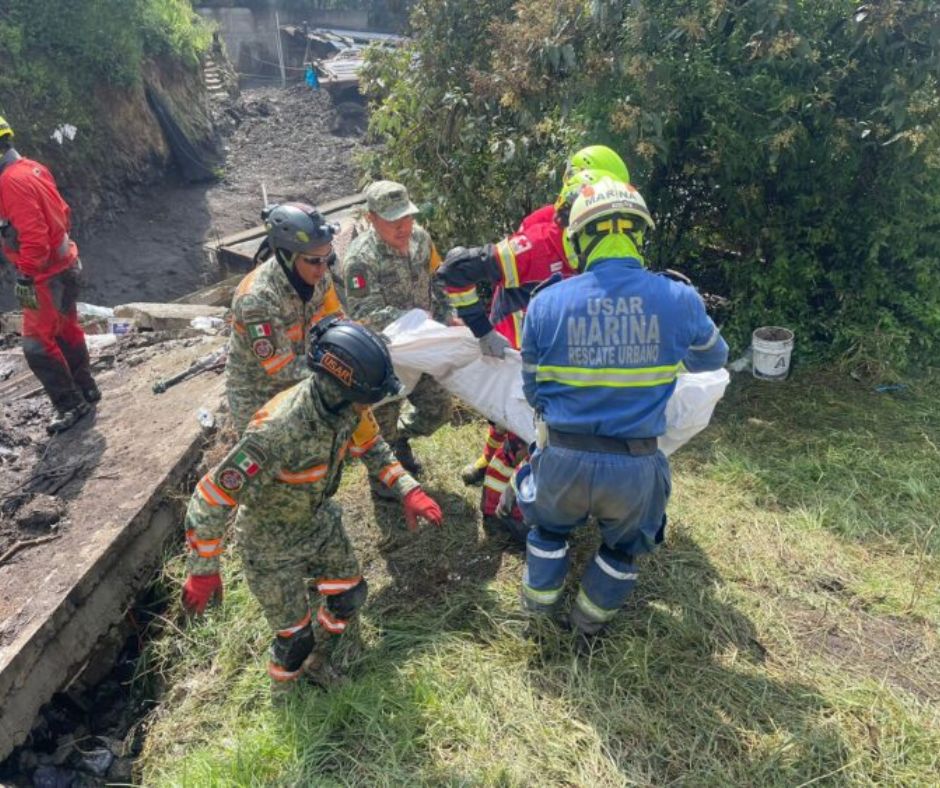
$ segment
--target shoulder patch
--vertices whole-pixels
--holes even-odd
[[[248,333],[250,338],[255,339],[272,336],[273,330],[270,322],[249,323],[247,326]]]
[[[243,441],[234,448],[223,462],[216,475],[216,482],[223,490],[234,493],[239,491],[247,481],[259,473],[266,459],[263,451],[251,442]]]
[[[367,269],[363,266],[351,266],[345,277],[345,283],[347,291],[350,295],[361,296],[368,295],[370,282]]]
[[[258,358],[262,360],[266,360],[270,358],[274,355],[275,349],[273,342],[267,338],[260,338],[254,340],[251,345],[252,353]]]
[[[509,243],[513,253],[516,255],[526,252],[532,248],[532,243],[525,233],[520,232],[514,235],[509,238]]]

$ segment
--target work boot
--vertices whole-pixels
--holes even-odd
[[[419,476],[423,469],[421,463],[415,458],[408,438],[397,438],[389,445],[404,469],[411,475],[415,477]]]
[[[90,404],[94,404],[101,400],[102,395],[100,390],[96,383],[93,380],[90,385],[82,389],[82,394],[86,402]]]
[[[91,407],[86,401],[81,401],[73,407],[69,409],[59,409],[55,418],[46,426],[47,433],[51,435],[63,432],[69,429],[73,426],[83,417],[91,411]]]
[[[464,484],[468,486],[475,486],[481,484],[485,477],[485,472],[489,462],[482,456],[475,461],[464,466],[460,472],[461,478]]]
[[[529,527],[523,522],[508,516],[496,514],[494,515],[484,515],[484,530],[491,536],[497,536],[507,538],[508,546],[514,548],[525,549]]]
[[[328,654],[315,650],[306,659],[303,664],[303,681],[325,690],[329,690],[340,686],[346,682],[346,678],[343,674],[332,662]]]

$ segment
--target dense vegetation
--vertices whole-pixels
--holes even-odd
[[[587,142],[609,143],[624,155],[659,224],[645,250],[650,266],[683,268],[704,288],[732,299],[725,329],[740,349],[758,324],[781,323],[795,327],[804,350],[841,355],[874,373],[936,358],[940,344],[940,103],[940,5],[926,0],[887,0],[862,6],[848,0],[672,0],[626,3],[603,0],[483,0],[473,3],[419,0],[412,15],[414,45],[397,53],[374,52],[368,72],[368,89],[375,104],[370,130],[386,145],[369,163],[370,170],[405,180],[433,209],[428,222],[442,243],[487,241],[515,226],[524,213],[554,196],[567,151]]]
[[[121,132],[108,127],[113,118],[101,113],[110,92],[131,90],[139,85],[143,63],[149,59],[166,58],[195,66],[202,51],[209,45],[210,33],[197,19],[188,0],[98,0],[92,3],[78,3],[67,0],[6,0],[0,9],[0,112],[11,122],[16,132],[18,145],[33,156],[59,163],[65,154],[49,136],[58,125],[68,123],[79,130],[67,153],[75,163],[99,158],[110,134]]]

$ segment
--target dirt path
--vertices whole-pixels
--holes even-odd
[[[262,203],[261,184],[265,183],[270,201],[303,200],[315,204],[340,197],[358,190],[351,158],[360,141],[357,134],[344,134],[328,93],[310,91],[305,85],[286,88],[262,87],[244,90],[240,100],[219,109],[220,121],[229,128],[224,178],[213,184],[188,185],[172,181],[120,196],[126,210],[93,226],[74,228],[87,278],[83,301],[109,306],[128,301],[168,301],[206,285],[212,273],[206,271],[202,245],[207,241],[257,224]],[[12,275],[7,265],[0,279],[0,311],[14,309]]]

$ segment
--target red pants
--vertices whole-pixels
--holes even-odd
[[[40,381],[57,410],[69,410],[84,400],[81,390],[95,385],[90,370],[90,362],[83,332],[78,321],[76,306],[78,296],[80,266],[76,265],[35,285],[37,309],[23,308],[23,352],[29,367]]]
[[[528,452],[523,440],[511,432],[499,430],[491,424],[483,456],[489,460],[484,477],[481,507],[484,516],[495,516],[500,497],[507,486],[516,467],[527,458]],[[512,512],[512,518],[522,522],[521,512],[515,505]],[[490,452],[494,445],[498,446]]]

